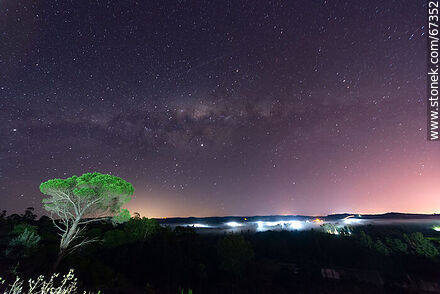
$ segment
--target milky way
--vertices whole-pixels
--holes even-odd
[[[325,214],[335,212],[440,212],[440,199],[437,185],[440,174],[440,145],[426,140],[426,5],[421,1],[160,1],[52,1],[37,3],[10,0],[0,2],[0,178],[1,206],[11,212],[19,212],[31,205],[40,211],[42,196],[38,189],[40,181],[91,171],[111,173],[133,182],[136,192],[127,208],[148,216],[179,216],[293,214]]]

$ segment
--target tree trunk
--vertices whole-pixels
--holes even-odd
[[[56,272],[58,267],[65,255],[65,250],[61,249],[60,249],[59,253],[55,262],[53,266],[53,270],[54,274]]]
[[[53,269],[54,273],[55,273],[60,263],[66,254],[66,251],[72,241],[77,230],[78,225],[80,218],[81,217],[78,217],[67,232],[64,234],[60,244],[60,250],[56,261],[54,264]]]

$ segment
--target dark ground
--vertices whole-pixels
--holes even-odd
[[[440,232],[414,225],[366,226],[350,228],[351,234],[341,231],[339,235],[326,233],[325,227],[310,231],[271,231],[255,233],[226,234],[199,234],[190,228],[160,227],[155,220],[134,218],[127,223],[114,227],[110,224],[100,223],[89,227],[87,233],[88,237],[99,237],[102,241],[80,249],[63,260],[58,271],[64,273],[73,267],[83,289],[105,293],[183,293],[233,293],[440,293],[440,287],[437,281],[440,274]],[[49,275],[57,254],[59,238],[51,220],[46,217],[38,219],[29,210],[24,215],[2,216],[0,220],[0,275],[10,282],[18,275],[25,279],[43,274]],[[24,244],[12,245],[11,241],[23,232],[26,227],[42,237],[35,247]]]

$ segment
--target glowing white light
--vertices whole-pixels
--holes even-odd
[[[276,226],[281,224],[281,222],[274,221],[272,222],[264,222],[263,224],[266,226],[273,227],[271,226]]]
[[[210,226],[204,224],[200,224],[196,223],[198,224],[193,224],[194,227],[199,228],[206,228]]]
[[[189,227],[200,228],[208,228],[209,226],[204,224],[196,223],[194,224],[190,224],[186,225]]]
[[[293,229],[298,230],[303,228],[303,225],[301,221],[289,221],[288,223],[291,229]]]
[[[229,222],[225,223],[227,226],[232,227],[238,227],[243,226],[243,224],[236,222]]]
[[[263,222],[262,221],[258,221],[256,222],[257,224],[257,231],[264,231],[264,229],[265,227]]]
[[[290,220],[292,221],[274,221],[268,222],[258,221],[256,222],[258,231],[263,231],[268,230],[274,227],[276,227],[280,229],[293,230],[303,229],[303,223],[300,221],[294,220]]]
[[[362,221],[361,219],[351,218],[347,218],[343,219],[344,221],[344,223],[349,224],[354,224],[358,223]]]

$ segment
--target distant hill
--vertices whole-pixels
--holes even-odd
[[[251,222],[262,221],[275,221],[290,220],[294,219],[299,220],[312,220],[317,218],[329,221],[334,221],[346,218],[352,216],[356,218],[367,219],[382,219],[386,220],[395,219],[404,219],[408,220],[413,219],[436,219],[440,220],[440,214],[416,214],[408,213],[388,212],[390,213],[378,214],[353,214],[347,213],[337,214],[333,214],[325,216],[315,216],[293,215],[281,215],[259,216],[234,216],[212,217],[186,217],[160,218],[156,219],[160,224],[199,223],[218,224],[228,222],[240,222],[247,221]]]

